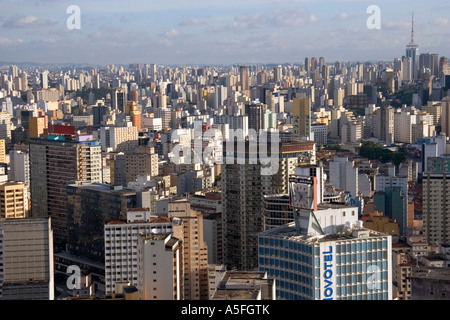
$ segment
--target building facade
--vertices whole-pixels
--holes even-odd
[[[102,168],[101,151],[100,146],[97,141],[93,140],[92,136],[67,138],[62,136],[48,136],[44,138],[36,138],[30,139],[30,186],[32,203],[31,208],[33,217],[52,217],[52,221],[55,238],[55,242],[60,244],[67,239],[67,203],[66,186],[70,183],[77,181],[92,182],[102,182]]]

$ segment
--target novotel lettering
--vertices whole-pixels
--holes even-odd
[[[333,275],[333,250],[332,246],[329,246],[329,250],[323,252],[324,271],[323,275],[324,281],[324,286],[323,290],[324,300],[333,300]]]

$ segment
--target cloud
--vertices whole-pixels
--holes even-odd
[[[164,32],[163,36],[168,38],[172,38],[177,36],[181,33],[175,29],[170,29],[172,30],[169,30],[165,32]]]
[[[183,21],[178,24],[181,26],[196,26],[201,24],[202,23],[201,20],[200,20],[196,18],[190,18],[192,19],[188,19]]]
[[[290,10],[275,10],[270,19],[272,25],[278,27],[296,27],[304,25],[310,23],[315,23],[319,21],[319,20],[316,16],[312,14],[308,14],[308,13],[303,7],[298,9]]]
[[[24,16],[16,18],[11,18],[7,20],[7,21],[3,23],[2,27],[7,28],[32,28],[55,25],[56,22],[47,19],[43,19],[32,15],[27,15],[29,16]]]
[[[270,29],[275,28],[296,27],[315,23],[319,21],[318,17],[313,14],[309,14],[305,9],[301,8],[300,9],[288,10],[284,10],[278,9],[269,13],[260,13],[244,14],[237,16],[229,23],[224,22],[222,26],[218,25],[209,29],[215,32],[220,31],[229,31],[230,28],[236,31],[243,32],[247,30],[260,29],[266,28]]]
[[[13,40],[8,38],[2,37],[0,37],[0,47],[8,47],[17,45],[23,43],[23,40],[19,39]]]
[[[335,19],[342,21],[342,20],[346,20],[350,18],[350,15],[344,12],[340,12],[342,13],[339,13],[335,15]]]
[[[392,30],[407,30],[411,28],[411,23],[409,22],[403,22],[400,21],[396,22],[388,22],[384,27],[385,29]]]
[[[435,20],[434,19],[434,24],[440,26],[446,26],[450,25],[450,19],[446,18],[439,18]]]

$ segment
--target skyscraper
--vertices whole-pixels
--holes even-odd
[[[180,239],[173,237],[171,233],[156,234],[140,235],[137,253],[138,255],[138,286],[140,300],[183,300],[183,296],[182,249],[183,251],[182,242]]]
[[[273,70],[274,74],[274,81],[276,84],[280,82],[282,79],[282,66],[280,65],[276,66],[275,66]]]
[[[48,81],[48,74],[49,74],[47,70],[46,70],[41,73],[40,72],[40,76],[41,88],[44,89],[48,89],[49,86]]]
[[[240,79],[241,89],[244,95],[250,96],[250,80],[249,67],[247,66],[240,66],[239,70],[240,72]]]
[[[181,228],[181,219],[177,225],[170,218],[151,215],[149,210],[144,208],[138,208],[134,209],[129,209],[126,215],[126,219],[115,219],[106,222],[104,228],[105,250],[105,278],[106,296],[118,293],[118,284],[129,283],[134,286],[138,285],[139,265],[137,248],[140,235],[162,234],[173,233],[173,229],[177,226]]]
[[[429,157],[427,161],[428,163],[427,169],[423,174],[423,231],[429,245],[450,245],[450,223],[447,217],[450,211],[450,206],[447,200],[450,192],[450,187],[448,181],[450,174],[450,158],[444,156],[440,157]]]
[[[410,58],[411,60],[411,76],[413,80],[417,80],[419,75],[419,47],[414,41],[414,13],[412,16],[412,22],[411,39],[410,43],[406,46],[406,57]]]
[[[118,110],[122,112],[125,112],[127,107],[127,91],[123,88],[117,88],[112,90],[112,109],[114,110]]]
[[[182,200],[169,203],[168,208],[168,216],[173,219],[177,218],[182,220],[183,229],[182,234],[182,249],[184,277],[184,299],[189,300],[208,300],[209,295],[208,278],[208,260],[207,253],[208,249],[206,243],[203,238],[203,216],[201,212],[191,209],[189,201]]]
[[[93,140],[92,136],[66,137],[53,135],[49,135],[45,137],[30,139],[30,182],[32,209],[31,213],[33,217],[51,217],[52,221],[55,238],[55,242],[59,244],[67,239],[67,203],[66,186],[70,183],[77,181],[92,182],[102,182],[102,173],[101,148],[97,141]]]
[[[304,98],[293,98],[293,135],[294,139],[299,140],[305,139],[309,140],[311,135],[311,101],[309,97]]]
[[[54,300],[54,280],[53,237],[50,218],[27,218],[25,219],[0,219],[0,262],[2,267],[0,269],[0,300]]]
[[[28,202],[27,189],[22,182],[17,182],[9,181],[7,182],[0,183],[0,218],[26,218],[28,215]]]
[[[424,71],[425,70],[429,70],[431,76],[438,77],[440,76],[439,67],[439,56],[438,54],[428,53],[424,53],[419,55],[419,68],[420,72]]]
[[[245,113],[248,117],[248,125],[249,129],[254,129],[258,134],[259,130],[263,129],[263,122],[264,118],[263,117],[264,105],[261,103],[255,102],[253,102],[245,105]]]
[[[262,163],[252,163],[250,158],[254,155],[247,144],[245,151],[245,163],[241,164],[237,163],[238,153],[234,154],[236,163],[231,164],[227,163],[222,165],[221,173],[222,179],[223,211],[223,218],[224,264],[228,267],[244,270],[251,270],[257,267],[257,236],[263,229],[263,195],[268,194],[287,194],[289,175],[294,173],[296,164],[300,162],[299,157],[303,154],[312,153],[311,161],[315,161],[315,142],[298,142],[280,144],[278,158],[270,161],[278,161],[278,171],[270,175],[262,175]]]

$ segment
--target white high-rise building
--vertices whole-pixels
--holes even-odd
[[[28,189],[30,185],[30,172],[29,157],[29,153],[25,151],[19,150],[11,150],[9,154],[10,156],[10,171],[8,172],[9,180],[14,181],[19,181],[24,183]]]
[[[412,127],[416,122],[417,115],[413,113],[405,108],[402,109],[394,113],[394,142],[399,143],[412,143]]]
[[[40,78],[41,88],[44,89],[48,89],[49,86],[48,81],[48,76],[49,74],[47,70],[46,70],[41,73],[40,74]]]
[[[168,233],[166,234],[157,234],[143,235],[139,236],[139,243],[137,247],[138,275],[138,288],[140,300],[183,300],[183,274],[182,251],[182,242]]]
[[[137,248],[140,235],[163,234],[172,233],[175,226],[180,225],[181,219],[173,219],[151,215],[149,210],[139,209],[130,209],[127,213],[127,220],[115,220],[107,222],[104,227],[105,249],[105,292],[107,296],[120,292],[120,285],[126,284],[138,286],[138,252]]]
[[[335,157],[329,164],[329,176],[330,182],[335,188],[350,192],[353,198],[354,197],[358,196],[359,191],[358,184],[358,167],[354,163],[354,161],[350,161],[347,157]]]

